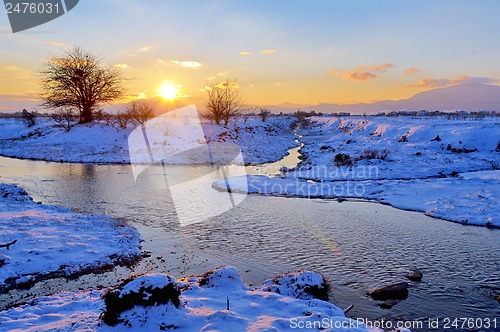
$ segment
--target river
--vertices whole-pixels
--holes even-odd
[[[108,215],[133,225],[141,234],[143,249],[151,255],[132,269],[118,268],[113,272],[82,277],[78,280],[66,281],[59,280],[42,283],[27,291],[16,291],[0,296],[2,304],[24,301],[36,295],[45,294],[62,289],[69,290],[100,285],[111,285],[133,273],[164,272],[177,276],[202,273],[222,265],[236,265],[247,283],[257,285],[279,273],[300,269],[310,269],[321,273],[331,282],[331,301],[342,308],[354,305],[348,316],[372,319],[420,319],[452,317],[500,318],[500,303],[494,299],[500,292],[500,231],[479,227],[466,226],[432,218],[416,212],[403,211],[379,204],[360,201],[339,202],[330,200],[248,196],[236,207],[220,215],[192,225],[181,227],[166,187],[163,168],[155,166],[149,168],[135,182],[129,165],[66,164],[13,159],[0,157],[0,182],[20,184],[37,200],[47,204],[67,206],[76,211]],[[395,281],[403,281],[406,273],[414,267],[423,271],[424,277],[421,283],[410,282],[409,297],[389,310],[382,309],[366,293],[375,287]],[[166,173],[185,172],[207,172],[201,167],[181,167],[169,166]],[[263,166],[250,168],[249,172],[262,172],[267,169]],[[285,162],[268,168],[268,173],[274,173]],[[214,181],[223,175],[214,171]],[[226,195],[211,189],[211,195]],[[296,158],[297,147],[289,158]]]

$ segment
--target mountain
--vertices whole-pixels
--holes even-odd
[[[312,106],[302,107],[301,110],[306,111],[313,111],[325,113],[330,113],[349,112],[353,114],[374,114],[384,111],[415,110],[419,110],[424,109],[429,111],[440,110],[457,110],[474,111],[481,110],[500,111],[500,86],[483,84],[463,84],[421,92],[408,99],[398,100],[389,100],[372,103],[344,104],[323,104]],[[285,112],[283,113],[295,112],[298,108],[286,108],[279,105],[269,108],[274,112]]]

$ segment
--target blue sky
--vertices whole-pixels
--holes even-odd
[[[287,102],[298,104],[368,102],[378,100],[407,98],[421,91],[453,84],[476,82],[495,84],[500,77],[500,20],[496,17],[500,11],[500,2],[494,1],[258,1],[203,0],[180,1],[82,0],[71,12],[51,22],[24,32],[12,34],[6,14],[0,15],[0,108],[3,100],[17,96],[35,96],[39,91],[38,72],[46,58],[59,55],[77,45],[101,56],[106,64],[117,66],[130,81],[126,86],[129,96],[153,97],[164,80],[177,87],[180,97],[189,102],[202,103],[205,97],[204,87],[208,81],[224,78],[237,79],[246,102],[254,104],[276,104]]]

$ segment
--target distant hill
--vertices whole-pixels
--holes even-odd
[[[481,110],[500,111],[500,86],[481,84],[463,84],[421,92],[410,98],[401,100],[390,100],[377,102],[369,104],[365,103],[351,104],[322,104],[314,106],[301,107],[300,109],[306,111],[313,111],[327,113],[349,112],[353,114],[373,114],[384,111],[415,110],[419,110],[424,109],[429,111],[440,110],[444,111],[451,110],[457,110],[474,111]],[[273,112],[282,112],[286,113],[295,111],[299,108],[295,108],[282,107],[278,105],[270,108]]]
[[[353,114],[374,114],[385,111],[416,110],[424,109],[430,111],[438,110],[445,111],[463,110],[468,111],[487,110],[500,112],[500,86],[481,84],[463,84],[421,92],[408,99],[398,100],[389,100],[372,103],[342,104],[322,104],[313,106],[307,105],[284,103],[266,107],[274,113],[282,112],[287,113],[295,112],[299,109],[305,111],[313,111],[325,113],[332,113],[349,112]],[[42,102],[34,97],[21,101],[19,96],[0,95],[0,112],[10,113],[20,111],[24,108],[30,110],[38,110],[43,113],[48,111],[38,106]],[[171,101],[165,100],[160,97],[154,97],[143,101],[154,106],[158,114],[179,108],[192,103],[178,100]],[[127,104],[114,104],[110,105],[103,105],[106,111],[114,113],[126,108]],[[204,103],[197,104],[199,110],[204,110]]]

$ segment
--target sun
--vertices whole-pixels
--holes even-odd
[[[171,100],[175,99],[178,95],[178,88],[169,82],[163,82],[158,91],[160,96],[165,99],[167,100]]]

